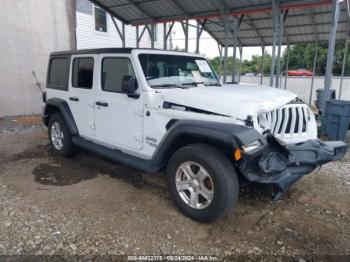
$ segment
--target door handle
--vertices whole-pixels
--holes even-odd
[[[79,98],[77,97],[69,97],[69,100],[77,102],[78,100],[79,102]]]
[[[102,101],[98,101],[97,103],[96,101],[96,105],[106,107],[108,107],[108,103]]]

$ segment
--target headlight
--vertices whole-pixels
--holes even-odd
[[[244,152],[248,153],[255,150],[261,146],[262,146],[262,144],[260,140],[257,140],[253,142],[245,145],[243,145],[242,150],[243,148]]]

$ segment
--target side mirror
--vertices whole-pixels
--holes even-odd
[[[122,91],[127,94],[128,97],[135,98],[139,98],[140,94],[138,93],[136,93],[136,91],[138,88],[138,84],[135,76],[126,75],[123,77],[122,84]]]

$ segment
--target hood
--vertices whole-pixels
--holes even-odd
[[[229,85],[215,86],[210,86],[194,87],[186,89],[165,89],[161,90],[165,101],[168,102],[207,111],[218,114],[234,117],[242,120],[247,118],[247,116],[255,116],[260,113],[271,111],[288,103],[297,97],[294,93],[284,90],[260,85],[246,84],[227,84]]]

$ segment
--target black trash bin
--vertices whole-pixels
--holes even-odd
[[[327,136],[333,139],[345,141],[347,132],[349,128],[350,118],[350,101],[338,100],[333,100],[333,99],[326,102],[325,125],[325,132]]]
[[[321,112],[321,109],[324,108],[322,104],[323,102],[329,99],[335,99],[336,97],[335,89],[334,91],[333,89],[327,90],[321,89],[317,89],[316,92],[316,97],[315,104],[319,110],[320,115],[323,115],[323,112]],[[325,97],[327,99],[322,99]]]

